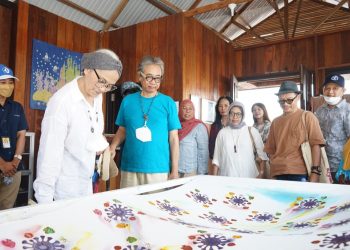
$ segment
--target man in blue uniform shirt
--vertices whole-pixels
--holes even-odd
[[[1,175],[0,180],[0,210],[11,208],[13,207],[17,197],[21,180],[21,173],[18,171],[20,167],[25,144],[25,134],[28,127],[23,108],[21,104],[10,99],[14,89],[14,83],[17,78],[13,76],[13,73],[11,69],[5,66],[0,64],[0,172]]]

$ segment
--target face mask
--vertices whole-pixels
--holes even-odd
[[[341,101],[342,97],[332,97],[324,96],[324,98],[327,103],[327,104],[331,105],[335,105],[339,103]]]
[[[0,84],[0,96],[2,96],[6,98],[10,97],[12,95],[14,88],[14,84]]]

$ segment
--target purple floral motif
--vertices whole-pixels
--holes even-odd
[[[35,237],[31,239],[22,241],[23,247],[23,249],[42,250],[61,250],[65,249],[65,245],[61,244],[58,240],[55,240],[51,237],[47,237],[47,240],[45,236],[41,236],[39,237]]]
[[[279,218],[276,218],[273,214],[267,213],[257,213],[254,215],[249,216],[252,218],[248,219],[248,220],[260,222],[270,222],[272,223],[276,221],[274,220]]]
[[[209,197],[205,194],[201,193],[198,189],[194,189],[196,190],[192,191],[188,194],[186,194],[187,197],[192,198],[195,202],[203,205],[204,207],[208,207],[214,203],[212,202],[217,200],[213,199],[209,199]]]
[[[233,223],[230,221],[237,221],[233,219],[229,220],[226,218],[222,216],[219,216],[212,212],[209,212],[209,214],[204,214],[200,216],[199,217],[203,219],[207,219],[211,222],[223,225],[223,226],[227,226]]]
[[[329,212],[332,214],[334,214],[347,211],[350,210],[350,202],[348,202],[344,204],[335,208],[335,209]]]
[[[324,208],[325,202],[326,204],[325,200],[328,198],[325,196],[318,198],[313,198],[313,197],[305,199],[301,197],[298,197],[296,201],[293,204],[293,211],[303,211],[307,210],[320,209]]]
[[[346,225],[350,223],[350,218],[343,220],[341,220],[338,222],[325,224],[321,226],[321,228],[326,229],[332,228],[333,227],[342,226]]]
[[[309,198],[311,199],[307,199],[300,202],[299,207],[301,209],[312,209],[316,208],[320,205],[320,201],[314,198]]]
[[[125,222],[129,220],[129,218],[134,216],[132,209],[129,208],[121,205],[119,204],[114,204],[109,207],[105,209],[105,210],[107,214],[108,218],[112,219],[116,221],[120,221]]]
[[[149,248],[144,246],[134,245],[133,246],[129,245],[123,248],[121,249],[124,250],[152,250]]]
[[[251,200],[255,199],[254,198],[253,196],[248,195],[236,194],[233,192],[229,192],[226,196],[224,201],[223,202],[227,204],[231,205],[235,208],[244,209],[249,209],[249,207],[251,204]]]
[[[232,204],[239,207],[242,207],[250,204],[246,198],[242,196],[235,196],[230,199],[229,200],[231,203]]]
[[[343,233],[340,235],[334,234],[331,236],[327,236],[325,237],[320,245],[320,247],[325,247],[329,249],[343,249],[346,247],[350,246],[350,233]]]
[[[318,223],[310,222],[289,222],[291,223],[286,223],[288,224],[284,226],[284,229],[291,229],[296,230],[315,227],[319,224]]]
[[[227,246],[234,246],[233,239],[227,238],[225,236],[219,235],[204,234],[199,236],[192,242],[200,249],[203,250],[209,250],[224,249],[226,245]]]
[[[210,215],[208,218],[211,222],[223,224],[225,224],[229,223],[227,219],[225,217],[213,215]]]
[[[182,215],[187,212],[185,212],[179,208],[175,206],[171,205],[169,201],[164,200],[164,202],[157,201],[157,206],[163,211],[167,212],[171,215],[177,216],[178,215]]]

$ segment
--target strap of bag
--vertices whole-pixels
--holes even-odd
[[[251,126],[248,127],[248,128],[251,140],[251,141],[253,145],[254,153],[256,153],[257,152],[255,142],[251,132]]]
[[[306,142],[309,141],[308,136],[306,125],[306,115],[307,111],[304,111],[302,115],[302,122],[305,129],[305,135],[306,141],[305,139]]]

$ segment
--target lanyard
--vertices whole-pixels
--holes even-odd
[[[141,109],[143,116],[144,122],[144,126],[146,126],[149,116],[149,113],[153,103],[158,94],[158,91],[154,97],[153,97],[146,113],[144,110],[141,94],[141,92],[139,97],[140,97],[139,101],[140,100]]]

